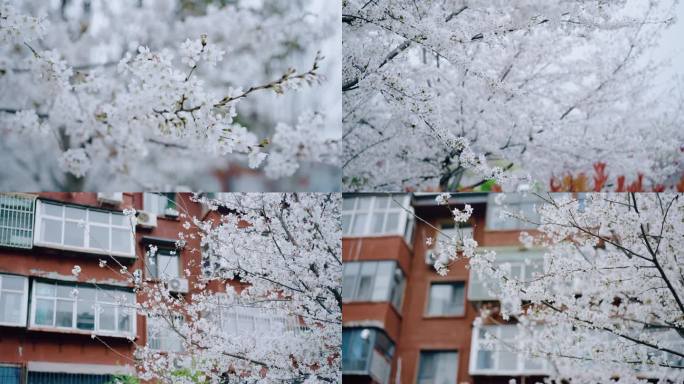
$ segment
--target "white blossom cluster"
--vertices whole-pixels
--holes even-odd
[[[562,0],[476,1],[399,0],[386,2],[343,1],[343,129],[344,145],[342,157],[345,189],[352,190],[463,190],[481,181],[494,180],[506,190],[514,190],[518,184],[534,182],[545,191],[551,178],[580,173],[591,174],[594,163],[606,162],[610,178],[605,188],[615,186],[618,175],[634,178],[640,173],[647,175],[647,189],[660,183],[672,188],[684,170],[681,100],[678,96],[681,82],[673,79],[665,90],[654,81],[664,67],[649,57],[663,30],[674,21],[672,0],[591,2]]]
[[[102,188],[117,180],[119,187],[152,188],[156,186],[201,183],[213,169],[238,159],[255,168],[263,164],[271,150],[287,170],[264,172],[275,177],[292,175],[302,161],[319,162],[321,146],[320,131],[314,135],[293,128],[285,138],[272,139],[273,131],[280,132],[295,118],[279,119],[286,114],[277,110],[295,109],[292,93],[315,93],[324,88],[330,62],[316,52],[331,33],[323,16],[311,14],[311,1],[281,3],[276,1],[184,2],[172,0],[76,1],[60,2],[1,0],[0,5],[0,142],[4,168],[0,173],[5,188],[25,189],[30,182],[38,190]],[[279,95],[273,107],[262,105],[263,94]],[[335,130],[325,126],[327,138]]]
[[[317,382],[341,382],[341,273],[342,269],[341,252],[340,196],[332,194],[223,194],[220,200],[202,200],[213,210],[220,208],[234,213],[222,214],[219,220],[203,222],[195,218],[187,218],[189,226],[181,235],[180,240],[201,238],[202,266],[190,266],[184,272],[194,286],[194,292],[188,300],[172,294],[165,284],[151,284],[138,279],[126,270],[121,272],[131,276],[142,296],[148,298],[140,304],[139,312],[157,319],[181,339],[182,350],[163,353],[141,344],[136,351],[140,378],[170,380],[175,383],[193,382],[193,376],[203,383],[218,383],[227,377],[246,383]],[[266,312],[273,319],[286,319],[282,329],[244,328],[232,333],[226,328],[225,317],[227,313],[246,309]],[[193,275],[190,268],[204,268],[202,276]],[[184,252],[201,252],[185,248]]]
[[[542,222],[537,232],[520,234],[526,246],[545,249],[543,270],[524,278],[511,273],[511,263],[497,263],[497,254],[492,251],[483,252],[471,246],[460,249],[469,260],[469,266],[476,273],[497,283],[488,287],[501,304],[497,312],[483,311],[476,323],[481,324],[495,314],[518,324],[519,331],[517,352],[529,357],[540,358],[550,362],[550,380],[601,383],[645,383],[648,379],[666,382],[681,382],[684,378],[684,265],[680,255],[684,242],[684,201],[681,194],[668,193],[656,194],[599,193],[574,196],[567,194],[540,195],[545,202],[538,207]],[[452,248],[452,260],[457,256]]]

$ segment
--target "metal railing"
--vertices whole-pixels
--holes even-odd
[[[35,197],[30,195],[6,193],[0,193],[0,246],[30,249],[33,245],[34,214],[35,202]]]

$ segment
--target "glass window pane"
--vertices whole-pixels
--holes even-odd
[[[108,250],[109,248],[109,229],[110,228],[92,225],[89,228],[89,247],[97,249]]]
[[[41,241],[53,243],[61,244],[62,240],[62,222],[60,221],[44,218],[41,221]]]
[[[374,209],[377,210],[386,210],[390,202],[390,198],[385,196],[386,197],[376,196],[375,199]]]
[[[2,281],[2,290],[11,290],[24,291],[24,281],[25,281],[23,277],[7,275],[2,275],[1,279]]]
[[[445,284],[432,284],[430,288],[428,311],[428,315],[442,315],[446,314],[447,308],[451,293],[451,289],[449,285]]]
[[[375,279],[375,282],[371,299],[374,301],[389,301],[390,288],[392,283],[392,279],[394,272],[395,266],[395,262],[379,262]]]
[[[383,226],[385,217],[385,213],[383,212],[375,212],[372,217],[371,229],[371,233],[376,233],[374,234],[383,233]]]
[[[368,210],[370,207],[372,198],[370,197],[361,197],[363,198],[358,198],[358,200],[356,210]]]
[[[157,259],[159,275],[164,276],[168,278],[175,278],[179,277],[179,257],[176,255],[171,255],[167,253],[159,251]]]
[[[64,244],[73,246],[82,247],[84,246],[85,225],[83,223],[71,222],[67,221],[65,224],[65,229]]]
[[[359,271],[360,267],[360,263],[344,263],[344,271],[342,293],[344,299],[353,299],[357,278]]]
[[[517,370],[517,355],[514,351],[502,350],[498,352],[498,370]]]
[[[0,292],[0,322],[14,323],[18,323],[21,321],[23,312],[23,294],[19,293],[13,293],[4,291],[6,292]]]
[[[364,213],[360,214],[356,214],[354,222],[353,225],[352,234],[356,235],[360,234],[364,234],[366,230],[366,226],[368,218],[368,214]]]
[[[125,308],[120,308],[119,310],[118,329],[121,332],[130,332],[132,328],[131,327],[131,312],[129,309]]]
[[[428,309],[428,315],[462,315],[464,312],[464,283],[460,283],[442,284],[432,284],[430,290],[430,295]]]
[[[119,252],[129,254],[131,253],[131,241],[132,233],[130,229],[118,228],[112,228],[111,249],[114,252]]]
[[[343,214],[342,217],[342,233],[344,234],[348,234],[351,224],[351,217],[353,217],[349,214]]]
[[[455,384],[457,380],[458,355],[456,351],[443,352],[423,351],[420,356],[420,365],[418,381],[421,384]]]
[[[62,206],[43,202],[41,205],[42,207],[42,214],[47,215],[59,217],[61,218],[62,216]]]
[[[361,300],[370,300],[373,287],[373,280],[375,275],[377,264],[376,262],[365,262],[361,264],[361,272],[360,274],[358,290],[356,295],[356,299]]]
[[[65,216],[67,219],[80,220],[86,220],[86,210],[82,208],[72,207],[67,206],[66,208],[65,206]]]
[[[89,296],[89,294],[84,294],[84,288],[79,289],[79,300],[77,303],[77,328],[87,330],[93,330],[95,322],[95,311],[94,306],[95,304],[93,300],[84,300],[82,296]]]
[[[73,301],[61,300],[57,300],[56,317],[56,326],[61,327],[73,327],[73,308],[74,304]]]
[[[387,215],[387,219],[384,231],[386,233],[400,233],[398,226],[399,224],[399,213],[395,212],[394,213],[390,213]]]
[[[89,210],[89,221],[92,222],[105,224],[109,224],[109,213],[100,211],[93,210]]]
[[[493,369],[494,365],[493,356],[493,351],[480,349],[477,353],[477,361],[476,363],[477,369]]]
[[[36,306],[35,323],[38,325],[46,325],[53,326],[54,304],[54,300],[46,299],[36,299]]]
[[[128,221],[128,217],[122,214],[115,213],[111,213],[111,221],[112,225],[121,226],[131,227],[130,223]]]
[[[99,323],[99,329],[103,330],[116,331],[116,323],[115,306],[108,304],[100,304]]]
[[[56,288],[56,296],[62,298],[71,298],[72,296],[72,292],[75,287],[70,285],[57,285]]]
[[[346,211],[352,210],[354,207],[355,198],[344,198],[343,201],[343,210]]]
[[[37,282],[35,285],[36,293],[37,295],[54,297],[55,293],[55,286],[54,284],[50,284]]]

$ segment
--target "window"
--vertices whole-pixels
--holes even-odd
[[[366,262],[348,262],[344,264],[343,281],[343,296],[345,300],[352,301],[390,301],[398,311],[400,310],[402,301],[405,281],[403,273],[395,261],[370,261]]]
[[[443,283],[432,283],[430,286],[428,305],[428,316],[460,316],[465,314],[465,286],[464,282],[448,283]]]
[[[28,297],[28,278],[20,276],[0,274],[0,325],[26,326],[26,320]]]
[[[543,252],[532,250],[525,251],[513,250],[497,250],[497,258],[495,264],[498,268],[508,269],[510,266],[510,271],[505,275],[523,282],[530,281],[535,278],[538,274],[543,273]],[[476,272],[471,270],[470,274],[468,294],[468,299],[474,301],[482,301],[497,300],[496,293],[498,292],[500,281],[492,278],[486,275],[481,276]]]
[[[182,342],[183,338],[176,330],[180,328],[185,320],[180,316],[175,316],[171,318],[172,323],[169,323],[170,320],[166,318],[154,316],[148,316],[147,321],[147,344],[152,349],[170,352],[181,352],[184,350]]]
[[[0,246],[4,246],[20,248],[32,248],[34,213],[34,198],[17,194],[2,193],[0,196]]]
[[[396,234],[404,236],[407,243],[411,244],[413,225],[412,220],[412,216],[408,214],[400,204],[407,206],[410,199],[410,195],[395,195],[393,196],[369,196],[347,197],[343,198],[343,210],[342,214],[343,228],[343,235],[348,236],[375,235],[381,235]]]
[[[154,213],[158,215],[174,216],[178,215],[175,199],[176,198],[175,193],[144,193],[143,198],[143,211]]]
[[[158,248],[155,253],[151,252],[151,251],[147,253],[147,265],[148,277],[154,279],[171,279],[180,277],[180,257],[178,253],[175,249],[162,248]]]
[[[470,368],[470,374],[505,375],[544,375],[546,368],[546,363],[543,359],[526,358],[521,354],[517,352],[518,347],[516,338],[518,330],[516,325],[488,325],[473,329],[473,333]],[[491,346],[485,342],[486,338],[492,339]]]
[[[417,383],[420,384],[456,384],[457,380],[458,356],[457,351],[421,351],[420,356],[420,364]]]
[[[505,199],[501,205],[495,203],[495,197],[498,194],[489,194],[489,200],[487,206],[487,216],[486,227],[490,230],[512,230],[533,229],[537,227],[540,217],[535,207],[543,202],[540,198],[531,194],[514,193],[516,194],[506,194]],[[503,213],[508,212],[524,217],[526,221],[520,220]]]
[[[360,374],[369,375],[374,378],[376,382],[385,383],[389,383],[390,364],[394,351],[394,344],[382,330],[371,328],[343,328],[342,353],[342,368],[343,374]]]
[[[38,200],[37,207],[36,229],[34,237],[34,244],[42,246],[92,253],[111,254],[119,256],[135,257],[134,246],[134,227],[128,218],[121,213],[94,209],[77,206],[72,206]]]
[[[32,311],[31,325],[36,327],[61,328],[79,330],[108,335],[135,335],[135,293],[128,291],[96,288],[88,285],[45,282],[36,281],[33,288]]]
[[[298,322],[294,317],[282,315],[270,309],[235,305],[232,304],[228,305],[218,305],[221,309],[217,314],[217,319],[221,328],[225,334],[230,335],[244,334],[254,332],[255,335],[278,335],[287,332],[294,332],[300,329]]]

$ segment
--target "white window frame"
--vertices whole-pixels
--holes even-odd
[[[521,277],[527,281],[527,269],[535,269],[532,267],[541,265],[543,273],[544,254],[542,250],[538,249],[531,249],[522,251],[518,249],[506,248],[496,249],[498,248],[487,248],[496,251],[497,257],[495,264],[497,266],[504,264],[510,264],[511,268],[516,267],[520,267],[520,276],[511,276],[515,278]],[[475,296],[480,291],[473,286],[482,281],[477,272],[471,269],[469,273],[467,296],[467,300],[472,301],[492,301],[499,299],[488,294]],[[529,265],[525,262],[526,258],[530,260]]]
[[[517,328],[516,324],[506,324],[504,325],[495,325],[475,326],[472,331],[469,367],[469,375],[476,375],[501,376],[541,376],[548,375],[549,366],[547,361],[543,359],[539,359],[542,365],[541,369],[524,369],[525,359],[524,353],[516,353],[516,370],[498,368],[500,363],[497,348],[501,337],[502,329],[506,327],[510,328],[512,327]],[[492,369],[477,369],[477,356],[480,349],[480,343],[484,340],[480,338],[480,332],[483,328],[492,335],[493,343],[493,356],[494,364]],[[495,332],[489,331],[493,329],[496,330]]]
[[[458,383],[458,377],[460,357],[460,351],[456,348],[451,349],[447,348],[445,349],[420,349],[418,356],[418,363],[416,373],[416,383],[420,383],[420,376],[421,364],[423,363],[421,354],[426,353],[456,353],[456,370],[455,374],[453,378],[454,379],[454,383]]]
[[[160,216],[167,216],[170,212],[174,217],[178,213],[177,209],[168,207],[169,200],[167,196],[162,193],[148,192],[143,192],[143,210],[146,212],[154,213]],[[175,207],[177,203],[176,199],[178,195],[174,193],[174,200],[173,204]]]
[[[147,337],[146,344],[150,349],[163,352],[174,352],[179,353],[184,351],[183,340],[181,336],[176,333],[167,323],[166,320],[159,316],[148,315],[146,319],[146,333]],[[173,317],[182,325],[184,321],[184,318],[178,314]],[[151,332],[150,328],[154,328],[155,323],[161,324],[161,326],[157,326],[157,336],[153,336],[155,332]],[[158,339],[159,348],[153,345],[149,342],[153,339]],[[160,336],[160,334],[165,332],[169,333],[172,335],[165,334]]]
[[[0,243],[1,246],[8,247],[30,249],[33,247],[33,241],[35,206],[36,197],[32,195],[9,193],[0,193],[0,212],[4,212],[4,214],[9,220],[9,225],[0,223],[0,239],[7,237],[8,241]],[[28,239],[27,243],[15,240],[18,239]],[[17,206],[24,205],[23,209]],[[29,236],[20,236],[25,233]]]
[[[389,204],[389,208],[375,209],[375,203],[377,199],[384,199],[390,197],[387,195],[356,195],[343,198],[346,200],[355,200],[352,209],[342,210],[342,216],[350,216],[350,223],[348,233],[343,233],[343,237],[382,237],[392,235],[402,236],[407,244],[411,247],[413,224],[413,215],[409,214],[405,209],[414,210],[409,205],[411,196],[407,194],[405,195],[392,195]],[[381,211],[384,215],[383,222],[383,232],[372,233],[372,219],[375,213],[380,213]],[[368,215],[365,222],[363,231],[360,233],[351,233],[358,214],[363,213]],[[387,219],[390,213],[398,213],[398,223],[396,229],[388,231],[386,227],[387,223]],[[369,209],[359,209],[358,200],[366,199],[370,201]],[[402,205],[398,205],[392,199],[399,201]]]
[[[466,312],[467,294],[467,286],[466,282],[462,280],[444,281],[438,280],[428,282],[428,295],[424,311],[424,317],[429,318],[461,317],[465,316]],[[462,286],[463,292],[463,298],[461,307],[463,312],[455,314],[430,314],[429,311],[431,301],[432,291],[432,287],[438,285],[446,285],[450,286],[457,285],[459,284]]]
[[[145,275],[148,280],[163,280],[182,279],[186,277],[182,273],[182,268],[183,266],[181,258],[180,251],[176,249],[166,248],[161,246],[155,245],[157,249],[153,257],[148,249],[145,256],[146,269],[145,267]],[[175,253],[171,255],[162,255],[166,257],[173,257],[177,259],[177,268],[175,276],[168,276],[165,269],[164,273],[160,273],[159,267],[160,269],[159,257],[160,251]],[[154,258],[154,263],[151,263],[151,258]]]
[[[3,321],[0,321],[0,325],[5,326],[22,327],[26,327],[27,322],[28,306],[28,294],[29,290],[28,285],[28,280],[29,280],[26,276],[7,274],[0,274],[0,296],[5,292],[18,293],[22,293],[22,299],[21,318],[20,322],[15,323]],[[24,281],[24,285],[23,292],[15,290],[11,290],[2,288],[2,283],[3,276],[21,277]]]
[[[99,329],[100,325],[100,304],[111,305],[115,307],[114,317],[116,326],[118,329],[119,312],[123,306],[114,300],[105,300],[109,296],[113,296],[127,293],[135,302],[137,300],[134,292],[121,290],[105,289],[85,284],[59,284],[76,288],[96,288],[94,315],[94,330],[88,330],[77,328],[77,310],[78,298],[58,298],[56,294],[52,297],[48,296],[41,296],[37,295],[37,283],[47,284],[56,286],[58,282],[50,281],[33,280],[31,298],[31,308],[30,325],[29,329],[43,329],[60,331],[66,330],[71,333],[94,334],[103,336],[124,337],[135,337],[137,330],[136,311],[134,307],[127,308],[131,321],[131,330],[127,332],[104,330]],[[35,319],[37,312],[36,307],[37,299],[53,300],[53,320],[51,325],[36,324]],[[56,325],[57,300],[72,301],[72,327],[65,327]],[[124,304],[135,306],[136,302]]]
[[[490,193],[488,196],[486,219],[486,224],[485,226],[487,231],[516,231],[537,229],[537,225],[507,216],[506,221],[514,223],[511,227],[503,227],[494,224],[499,220],[498,216],[503,209],[512,213],[519,213],[521,205],[526,205],[533,203],[535,207],[535,216],[525,218],[539,221],[538,206],[544,202],[538,196],[531,194],[524,195],[515,193],[506,194],[506,197],[500,205],[495,202],[497,193]]]
[[[343,269],[343,280],[344,278],[344,269],[351,264],[359,264],[359,270],[355,277],[354,290],[350,298],[345,298],[343,293],[343,303],[360,302],[390,302],[397,311],[401,311],[405,292],[406,278],[397,261],[391,260],[370,260],[368,261],[363,261],[345,262]],[[376,286],[376,281],[378,274],[378,268],[381,263],[392,263],[394,267],[390,278],[390,285],[387,291],[387,297],[380,299],[374,299],[373,296]],[[359,282],[363,265],[369,265],[371,264],[375,264],[374,272],[371,283],[371,294],[369,299],[358,299]],[[400,299],[395,301],[392,296],[393,287],[397,287],[401,290],[400,295]],[[396,277],[397,269],[401,274],[401,279],[398,283]]]
[[[248,306],[235,304],[226,304],[229,302],[227,298],[223,299],[224,295],[218,294],[218,300],[227,303],[218,305],[218,325],[226,336],[238,334],[246,334],[246,332],[252,332],[257,338],[261,335],[267,335],[282,334],[286,332],[298,332],[302,330],[295,317],[278,314],[276,311],[265,308]],[[251,330],[243,330],[239,329],[241,324],[240,317],[251,319]],[[264,330],[262,326],[265,319],[268,324],[268,328]],[[227,322],[232,321],[235,325],[234,330]],[[285,329],[279,329],[279,322]],[[261,324],[258,320],[262,320]]]
[[[121,214],[117,211],[108,211],[78,206],[74,206],[56,202],[45,202],[38,200],[36,206],[34,240],[34,245],[58,249],[95,254],[102,254],[123,257],[135,258],[135,226],[130,223],[130,219],[126,216]],[[41,240],[42,232],[42,218],[47,218],[60,221],[62,226],[62,234],[60,243],[54,243]],[[65,222],[78,223],[82,222],[85,226],[84,231],[84,246],[64,245],[65,233]],[[91,226],[94,226],[109,229],[109,240],[108,249],[96,248],[90,247],[90,239],[89,232]],[[124,229],[130,233],[129,253],[115,251],[111,251],[112,247],[112,237],[113,229]],[[66,207],[70,207],[78,209],[84,210],[86,214],[86,218],[82,220],[69,219],[65,217]],[[90,212],[93,211],[109,214],[109,224],[99,223],[90,221]],[[42,207],[47,204],[61,207],[61,217],[43,214]],[[112,215],[116,215],[123,216],[124,221],[124,225],[118,225],[112,224]]]

